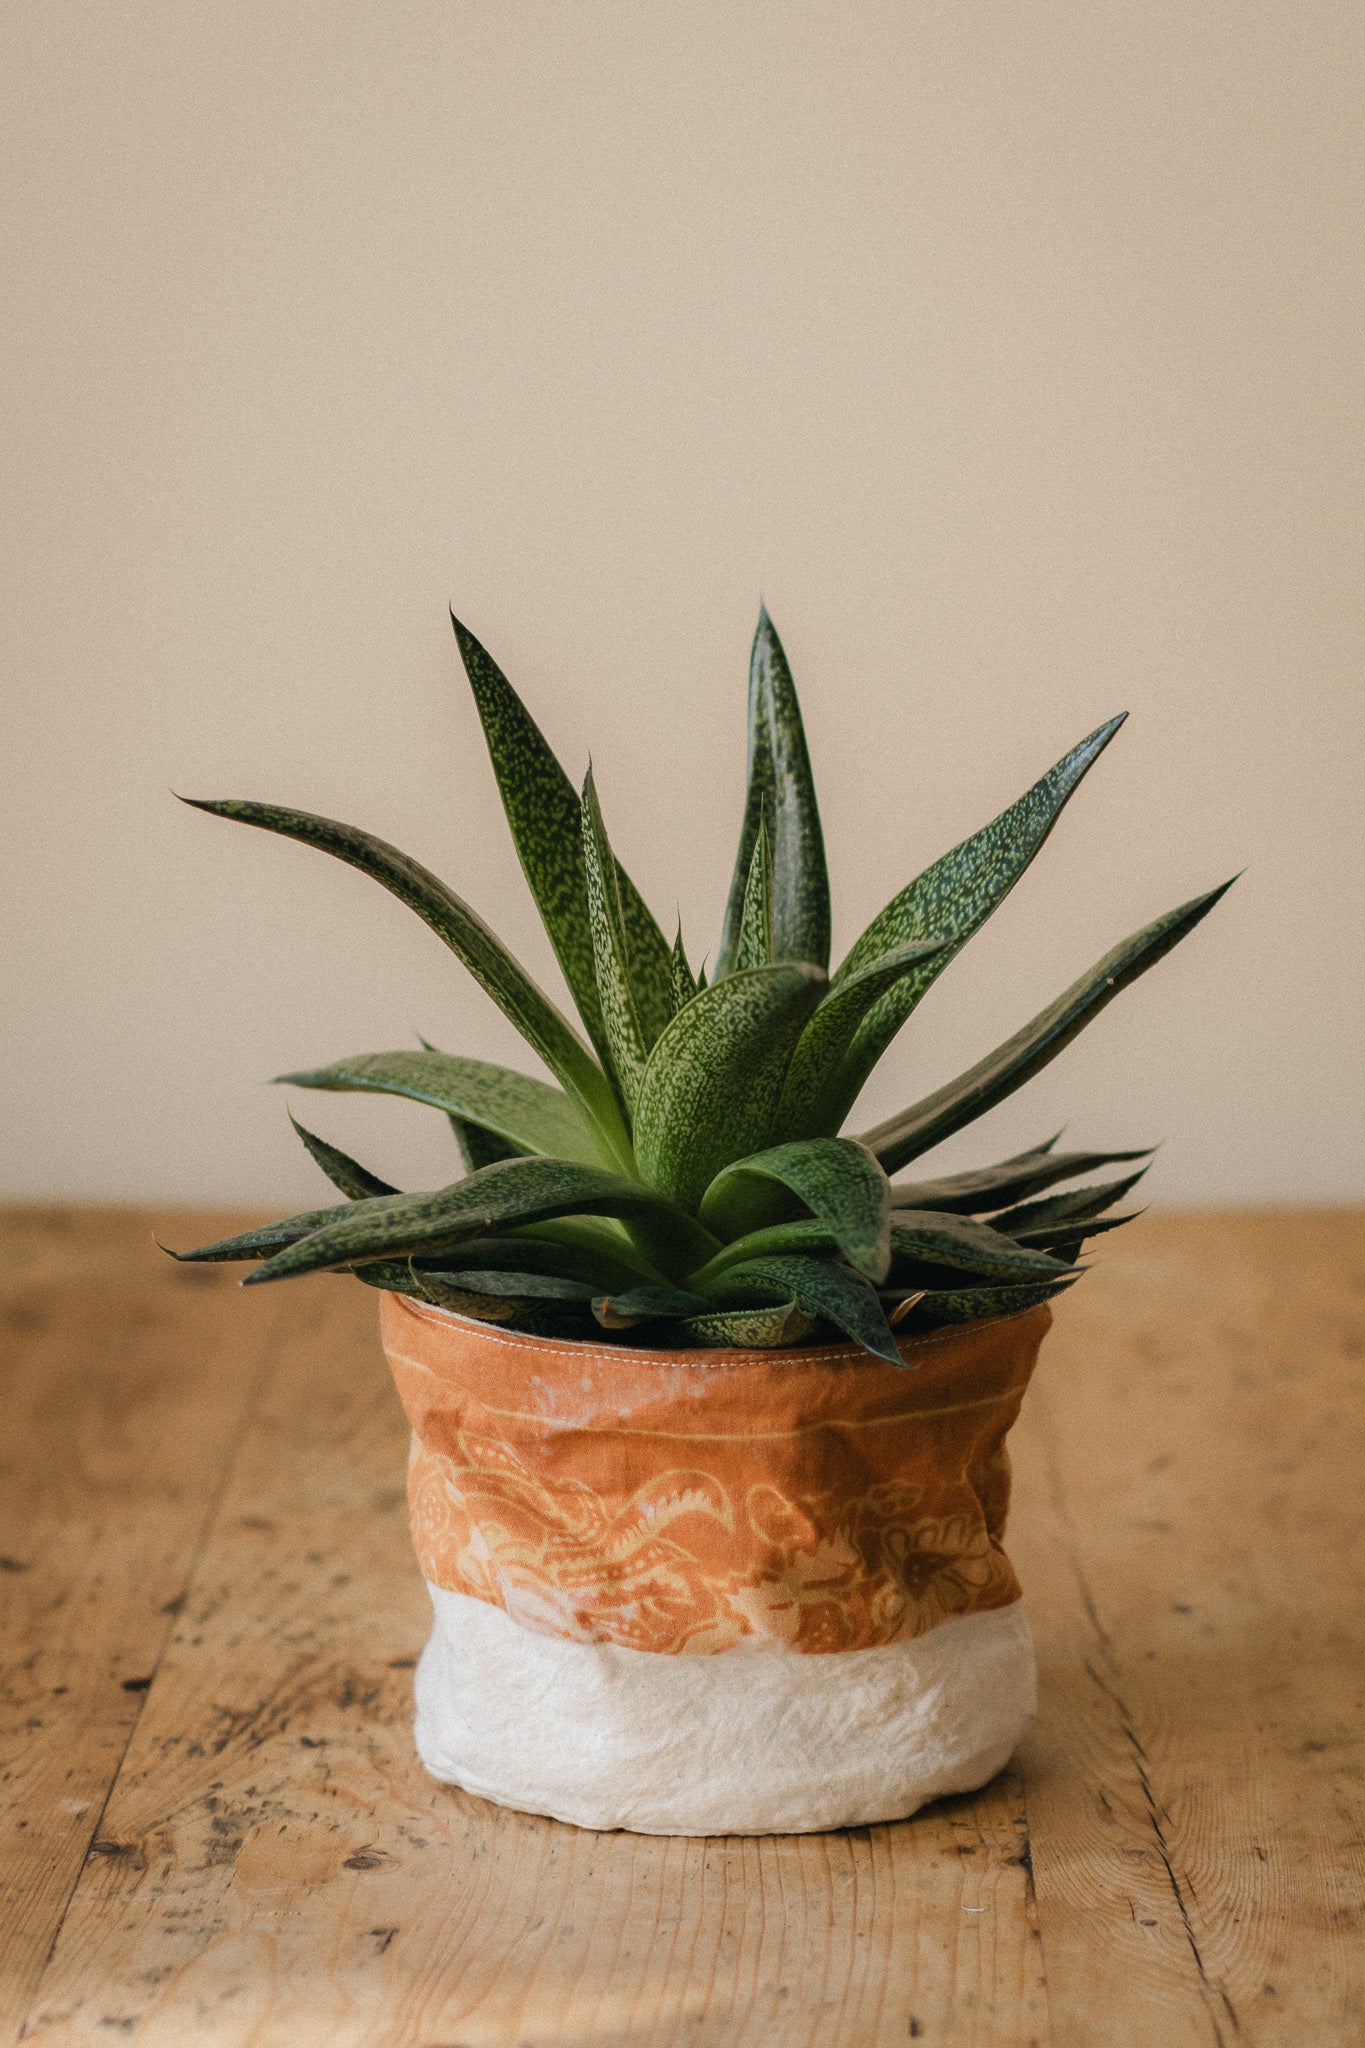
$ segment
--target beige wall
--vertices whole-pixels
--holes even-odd
[[[930,997],[867,1096],[885,1114],[1003,1037],[1127,930],[1245,864],[1247,875],[1209,924],[955,1155],[995,1156],[1066,1121],[1084,1142],[1168,1140],[1151,1188],[1161,1202],[1345,1198],[1361,1190],[1361,468],[1365,14],[1352,0],[781,4],[724,0],[385,0],[385,5],[12,0],[4,15],[5,302],[18,357],[1,390],[7,451],[5,651],[3,1185],[12,1192],[109,1198],[304,1199],[319,1186],[264,1079],[280,1069],[428,1036],[484,1056],[521,1058],[510,1027],[410,914],[324,858],[178,808],[167,790],[282,798],[365,823],[436,865],[550,978],[551,968],[501,823],[444,613],[452,599],[522,687],[575,773],[591,748],[617,843],[665,921],[679,903],[694,952],[713,944],[741,801],[743,672],[760,589],[785,636],[804,694],[846,942],[893,889],[1121,705],[1134,715],[1021,889]],[[315,1098],[302,1112],[395,1178],[448,1179],[451,1155],[433,1116],[406,1105]]]

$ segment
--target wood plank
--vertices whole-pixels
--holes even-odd
[[[550,2043],[949,2044],[1306,2043],[1337,2048],[1365,2039],[1365,1661],[1360,1657],[1365,1217],[1150,1218],[1107,1246],[1094,1274],[1065,1302],[1017,1437],[1018,1494],[1011,1538],[1039,1633],[1044,1711],[1016,1772],[900,1826],[816,1837],[704,1842],[596,1835],[501,1811],[428,1782],[410,1752],[410,1667],[427,1625],[400,1498],[405,1430],[378,1356],[371,1301],[349,1283],[318,1280],[267,1293],[285,1319],[276,1368],[261,1380],[224,1491],[28,2022],[46,2041],[470,2048]],[[205,1325],[250,1304],[231,1293],[201,1299]]]
[[[0,2040],[13,2040],[49,1953],[145,1696],[251,1397],[269,1358],[279,1307],[231,1309],[217,1292],[208,1316],[203,1289],[219,1276],[175,1268],[151,1242],[157,1219],[143,1212],[0,1211],[0,1308],[5,1424],[0,1470],[0,1791],[5,1816],[0,1841]],[[203,1216],[189,1221],[210,1233],[238,1219]]]
[[[1147,1218],[1066,1304],[1016,1438],[1020,1487],[1011,1548],[1031,1595],[1042,1663],[1041,1719],[1023,1757],[1054,2029],[1059,2047],[1258,2043],[1333,2048],[1365,2041],[1365,1598],[1365,1373],[1365,1216]]]
[[[402,1487],[406,1432],[377,1350],[373,1303],[357,1289],[324,1279],[288,1289],[296,1324],[244,1442],[214,1530],[104,1817],[101,1854],[86,1869],[28,2025],[42,2042],[228,2043],[287,2048],[578,2041],[723,2044],[881,2044],[950,2040],[970,2048],[1035,2048],[1047,2038],[1019,1781],[1007,1776],[975,1799],[948,1802],[917,1824],[820,1837],[710,1842],[598,1835],[504,1811],[430,1783],[414,1760],[409,1730],[411,1669],[429,1612],[409,1551]]]

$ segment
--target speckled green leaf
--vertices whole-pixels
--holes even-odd
[[[441,1275],[422,1273],[410,1267],[410,1279],[417,1296],[428,1303],[480,1321],[501,1324],[509,1322],[518,1312],[522,1301],[516,1296],[499,1295],[455,1284]]]
[[[434,1282],[480,1295],[521,1299],[544,1299],[588,1303],[594,1298],[595,1288],[589,1283],[557,1275],[528,1271],[490,1269],[486,1267],[462,1267],[455,1271],[433,1271],[413,1261],[412,1270],[420,1286],[429,1286]]]
[[[778,1307],[784,1299],[794,1299],[807,1316],[831,1322],[870,1353],[896,1366],[904,1364],[875,1289],[865,1278],[832,1261],[796,1255],[754,1259],[734,1268],[726,1277],[722,1305]]]
[[[1150,1149],[1103,1153],[1097,1152],[1056,1153],[1049,1147],[1031,1150],[994,1166],[929,1181],[891,1183],[893,1209],[906,1208],[976,1214],[987,1213],[1024,1200],[1061,1181],[1071,1179],[1111,1164],[1150,1157]]]
[[[529,1153],[591,1164],[606,1164],[576,1105],[561,1089],[495,1064],[427,1049],[355,1055],[320,1068],[277,1076],[279,1083],[317,1090],[392,1094],[428,1104],[502,1138]]]
[[[827,985],[823,971],[807,965],[787,963],[731,975],[697,996],[672,1022],[653,1048],[642,1082],[635,1113],[635,1151],[644,1178],[692,1210],[723,1166],[764,1146],[790,1056],[805,1021]]]
[[[700,1220],[723,1240],[786,1220],[792,1196],[826,1226],[841,1253],[853,1267],[877,1282],[885,1278],[891,1256],[889,1186],[885,1175],[869,1151],[853,1140],[830,1137],[787,1143],[739,1160],[721,1172],[707,1190],[698,1211]]]
[[[682,931],[679,925],[671,955],[672,999],[673,1015],[683,1008],[698,993],[698,985],[688,963],[684,947]]]
[[[447,1118],[462,1162],[468,1173],[510,1157],[534,1155],[536,1148],[512,1140],[465,1118],[452,1111],[447,1111]],[[419,1034],[419,1041],[424,1051],[435,1053],[440,1050]],[[588,1156],[596,1159],[604,1157],[595,1146]],[[613,1157],[607,1154],[607,1163],[616,1163]],[[563,1156],[576,1156],[570,1148]]]
[[[942,1213],[905,1211],[893,1213],[889,1234],[894,1260],[934,1265],[1016,1281],[1060,1277],[1059,1264],[1044,1253],[1018,1246],[1014,1238],[971,1218]]]
[[[526,973],[469,905],[417,862],[367,832],[334,821],[283,807],[234,800],[192,801],[197,808],[286,836],[327,852],[371,876],[417,912],[463,962],[578,1103],[589,1120],[600,1130],[605,1145],[624,1162],[629,1160],[629,1138],[609,1081],[569,1022]]]
[[[1062,1261],[1074,1264],[1083,1245],[1094,1237],[1108,1232],[1137,1219],[1146,1210],[1136,1210],[1113,1216],[1100,1216],[1058,1229],[1023,1230],[1013,1234],[1015,1241],[1028,1248],[1045,1250]]]
[[[886,993],[864,1018],[845,1057],[837,1094],[838,1120],[848,1113],[867,1078],[905,1020],[937,976],[1003,900],[1034,858],[1074,789],[1120,727],[1126,714],[1119,714],[1087,737],[992,823],[942,857],[893,898],[852,947],[833,979],[836,984],[891,950],[916,940],[939,939],[950,943]]]
[[[159,1247],[180,1263],[240,1261],[264,1258],[299,1241],[327,1223],[366,1208],[379,1208],[392,1197],[375,1197],[320,1208],[246,1231],[183,1253],[165,1246]]]
[[[1072,1274],[1053,1283],[954,1290],[932,1290],[924,1293],[897,1327],[904,1334],[914,1334],[946,1325],[1014,1314],[1041,1304],[1073,1285],[1078,1275]]]
[[[655,1318],[672,1320],[707,1311],[706,1298],[685,1289],[644,1285],[601,1295],[593,1301],[592,1310],[595,1319],[605,1329],[624,1329]]]
[[[833,1256],[836,1249],[834,1238],[826,1225],[812,1218],[798,1218],[745,1233],[726,1244],[706,1264],[695,1269],[687,1276],[689,1285],[710,1293],[723,1286],[725,1274],[749,1260],[792,1253]]]
[[[379,1202],[353,1205],[345,1214],[283,1250],[247,1278],[246,1285],[378,1259],[428,1254],[504,1224],[525,1224],[559,1215],[605,1213],[655,1227],[694,1264],[707,1235],[662,1196],[603,1168],[550,1159],[522,1159],[500,1162],[435,1193],[391,1197]]]
[[[925,941],[900,948],[832,985],[807,1023],[791,1059],[774,1123],[775,1133],[786,1140],[835,1134],[847,1110],[840,1087],[845,1058],[862,1020],[879,998],[905,974],[942,949],[942,941]]]
[[[907,1217],[903,1224],[893,1211],[890,1232],[893,1267],[906,1261],[1024,1281],[1057,1274],[1053,1261],[1035,1261],[1036,1246],[1020,1248],[1017,1240],[949,1213]],[[828,1226],[811,1219],[767,1226],[729,1242],[712,1260],[689,1276],[689,1284],[708,1293],[723,1291],[726,1273],[751,1260],[789,1253],[832,1257],[837,1247]]]
[[[771,853],[767,824],[762,819],[755,840],[742,909],[735,964],[736,972],[768,965],[773,959],[773,902]]]
[[[670,956],[668,1008],[651,1037],[647,1036],[633,984],[619,889],[591,769],[583,787],[581,816],[590,921],[597,984],[611,1069],[628,1112],[633,1110],[652,1043],[672,1012],[672,968]]]
[[[674,1277],[671,1261],[666,1272],[627,1233],[626,1226],[606,1216],[575,1216],[559,1217],[519,1229],[518,1236],[533,1242],[548,1242],[585,1260],[583,1268],[569,1267],[562,1269],[586,1279],[596,1278],[601,1287],[608,1288],[643,1283],[657,1284]]]
[[[433,1255],[413,1259],[418,1272],[430,1271],[444,1276],[457,1286],[466,1272],[495,1271],[511,1275],[523,1274],[575,1283],[587,1289],[585,1299],[608,1288],[637,1285],[641,1276],[621,1257],[597,1242],[587,1245],[511,1230],[498,1234],[473,1237]],[[548,1226],[532,1226],[537,1233]],[[510,1283],[505,1291],[516,1292]]]
[[[396,1194],[399,1189],[370,1172],[344,1152],[302,1126],[291,1112],[290,1121],[295,1131],[315,1161],[333,1184],[351,1200],[372,1198]]]
[[[372,1262],[346,1269],[346,1277],[353,1277],[374,1288],[399,1293],[421,1301],[426,1298],[417,1284],[406,1260]]]
[[[1148,1169],[1143,1170],[1111,1182],[1079,1188],[1042,1200],[1023,1202],[992,1217],[992,1227],[1013,1237],[1021,1230],[1049,1229],[1090,1222],[1124,1198],[1141,1180]]]
[[[525,875],[588,1034],[604,1060],[609,1052],[596,981],[578,794],[512,686],[475,637],[452,615],[457,641],[478,710],[507,818]],[[666,939],[620,863],[615,864],[634,982],[646,1032],[656,1035],[671,1014],[671,958]]]
[[[792,1300],[774,1307],[711,1312],[686,1319],[667,1336],[669,1344],[681,1342],[690,1347],[724,1349],[763,1349],[786,1348],[800,1344],[814,1329],[816,1321]]]
[[[1230,881],[1170,912],[1115,947],[1093,969],[1004,1044],[958,1078],[905,1111],[863,1135],[888,1174],[933,1147],[1000,1102],[1053,1059],[1121,991],[1167,953],[1202,920],[1231,885]]]
[[[827,969],[830,955],[830,902],[824,847],[804,731],[789,665],[766,610],[761,610],[750,667],[748,783],[743,823],[714,978],[718,981],[737,970],[744,901],[761,822],[766,818],[771,843],[773,959],[806,961]]]
[[[528,1156],[529,1148],[515,1144],[453,1113],[446,1113],[463,1164],[469,1173],[506,1158]]]

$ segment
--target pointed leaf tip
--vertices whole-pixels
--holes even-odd
[[[455,622],[456,632],[508,823],[522,868],[585,1027],[604,1067],[612,1057],[597,985],[583,835],[583,799],[504,673],[468,631]],[[615,879],[632,967],[632,978],[648,1035],[662,1028],[672,1012],[672,955],[659,927],[620,863],[615,861]]]
[[[610,1066],[628,1112],[633,1112],[651,1046],[672,1014],[672,957],[667,955],[669,978],[667,1001],[659,1006],[660,1015],[652,1015],[647,990],[644,1004],[630,947],[617,866],[609,844],[590,763],[583,785],[580,822],[595,980]]]
[[[740,839],[716,965],[717,982],[736,971],[745,896],[761,820],[766,816],[771,845],[772,957],[778,960],[805,960],[827,969],[830,943],[829,887],[822,835],[807,746],[797,696],[786,656],[766,609],[761,609],[750,660],[748,719],[748,781]]]
[[[374,1174],[339,1148],[322,1139],[302,1125],[290,1110],[289,1119],[295,1132],[315,1162],[334,1185],[351,1200],[363,1200],[394,1195],[399,1192],[395,1185]]]
[[[1071,795],[1127,717],[1122,712],[1093,731],[1067,753],[1023,795],[986,826],[934,862],[891,900],[861,935],[833,977],[836,987],[884,954],[912,940],[937,937],[946,942],[939,954],[886,992],[864,1017],[830,1087],[827,1112],[838,1129],[875,1065],[931,984],[1010,892],[1043,845]]]
[[[995,1051],[929,1097],[863,1135],[865,1142],[890,1174],[998,1104],[1058,1055],[1103,1008],[1187,936],[1228,890],[1235,878],[1175,908],[1117,945],[1066,991]]]

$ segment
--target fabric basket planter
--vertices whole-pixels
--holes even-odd
[[[588,1827],[685,1834],[796,1832],[904,1818],[930,1798],[978,1787],[1003,1767],[1035,1711],[1034,1654],[1016,1577],[1001,1545],[1010,1488],[1006,1441],[1051,1318],[1046,1307],[904,1341],[917,1370],[901,1372],[848,1344],[780,1352],[656,1352],[510,1333],[391,1293],[382,1297],[383,1342],[413,1432],[409,1487],[414,1545],[434,1603],[434,1626],[416,1677],[416,1747],[433,1776],[500,1803]]]

